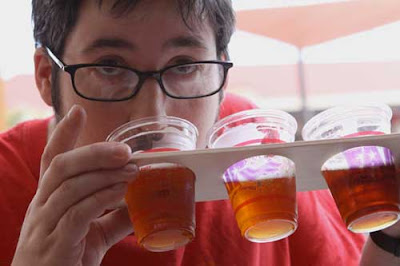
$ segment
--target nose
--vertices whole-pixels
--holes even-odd
[[[132,108],[133,111],[132,116],[136,118],[154,116],[159,116],[166,115],[166,111],[165,109],[167,97],[163,92],[157,80],[153,77],[149,77],[143,82],[142,86],[138,92],[132,100],[132,104],[136,105],[135,108]]]

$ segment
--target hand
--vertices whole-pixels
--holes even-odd
[[[384,231],[382,232],[389,236],[400,239],[400,221],[398,221],[398,222],[391,226],[381,231]],[[397,170],[396,175],[397,181],[396,179],[398,187],[399,186],[398,190],[400,193],[400,171],[398,168]],[[399,196],[400,198],[400,195]]]
[[[386,235],[396,238],[400,239],[400,221],[398,221],[398,222],[391,226],[383,230],[382,230]]]
[[[129,147],[124,144],[102,142],[74,149],[78,137],[86,122],[86,113],[80,106],[74,106],[69,113],[57,126],[43,153],[41,164],[41,172],[37,192],[29,206],[25,218],[13,262],[14,266],[25,265],[99,265],[104,255],[110,247],[128,235],[133,231],[126,208],[117,209],[103,215],[106,210],[111,208],[123,199],[127,184],[136,178],[138,170],[137,166],[129,162],[131,155]]]
[[[400,221],[397,222],[397,223],[383,230],[382,230],[386,235],[396,238],[400,239]]]

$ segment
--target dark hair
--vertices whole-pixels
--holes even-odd
[[[75,25],[78,18],[81,2],[81,0],[32,0],[32,18],[34,25],[34,37],[36,46],[45,46],[50,48],[57,56],[61,57],[64,52],[65,41],[71,31]],[[227,46],[235,27],[235,21],[234,12],[232,8],[231,0],[174,0],[177,2],[182,19],[187,26],[199,24],[206,18],[214,31],[216,39],[216,47],[218,57],[224,55],[228,58]],[[115,0],[110,8],[110,12],[117,17],[121,16],[132,11],[141,0]],[[52,95],[53,105],[56,115],[58,114],[60,101],[57,87],[56,89],[58,68],[53,66],[52,78],[52,82],[55,86],[52,90]],[[102,6],[103,0],[98,0],[99,9]]]

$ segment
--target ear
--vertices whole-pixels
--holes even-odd
[[[47,105],[51,106],[53,105],[52,101],[51,92],[51,79],[52,65],[51,60],[46,53],[44,48],[40,47],[41,48],[37,48],[34,54],[35,76],[36,85],[43,100]]]

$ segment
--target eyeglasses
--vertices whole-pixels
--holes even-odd
[[[234,63],[214,60],[210,61],[202,61],[172,65],[164,68],[158,71],[143,72],[124,66],[117,66],[102,64],[84,64],[66,65],[52,53],[50,49],[46,47],[49,56],[62,70],[70,74],[74,90],[81,97],[89,100],[98,101],[110,102],[127,100],[135,96],[139,91],[147,78],[152,78],[156,79],[162,91],[170,97],[177,99],[190,99],[206,97],[218,93],[222,88],[225,82],[228,70],[233,66]]]

